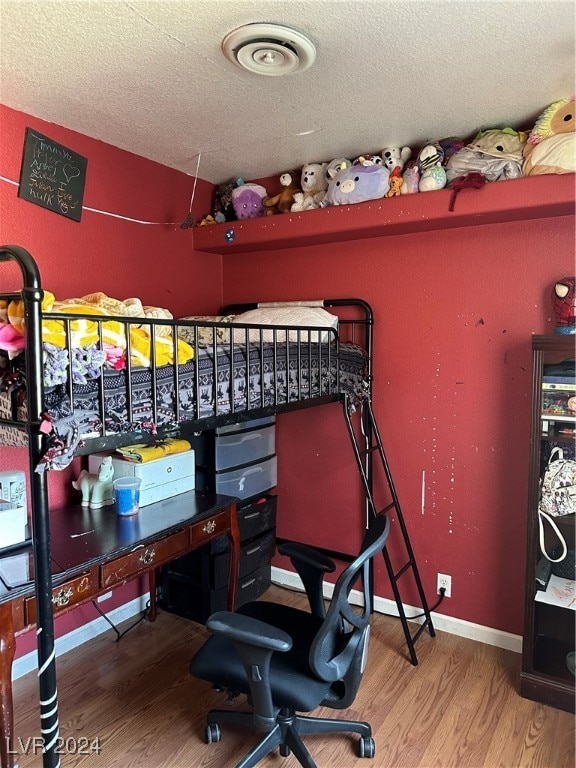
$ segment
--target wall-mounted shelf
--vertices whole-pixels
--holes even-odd
[[[530,177],[489,183],[478,189],[461,190],[456,198],[454,212],[449,210],[452,190],[442,190],[377,200],[349,206],[339,206],[309,211],[194,228],[194,249],[203,252],[227,254],[298,247],[401,234],[568,215],[574,214],[576,201],[575,174]]]

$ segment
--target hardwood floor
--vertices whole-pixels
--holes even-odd
[[[425,633],[418,642],[419,665],[415,668],[405,659],[402,628],[397,620],[375,614],[367,670],[353,707],[347,711],[320,710],[315,714],[368,720],[373,726],[377,754],[372,761],[356,757],[355,736],[304,737],[319,768],[519,768],[572,768],[575,763],[573,715],[522,699],[516,692],[520,659],[517,654],[440,632],[434,640]],[[222,742],[210,745],[203,744],[204,720],[208,708],[225,706],[225,697],[188,674],[188,661],[207,635],[204,627],[162,611],[154,624],[142,623],[117,643],[112,630],[58,659],[58,678],[61,736],[71,751],[80,750],[84,754],[62,754],[62,768],[232,768],[257,739],[256,735],[223,727]],[[37,675],[31,673],[14,683],[17,748],[20,753],[20,768],[42,765],[30,739],[39,734]],[[273,586],[265,597],[303,606],[302,595]],[[283,758],[276,752],[261,762],[262,768],[295,768],[298,764],[294,757]],[[242,707],[241,698],[233,706]]]

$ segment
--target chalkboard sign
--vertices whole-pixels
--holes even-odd
[[[18,196],[47,209],[77,221],[81,220],[82,206],[86,175],[87,159],[44,136],[30,128],[26,128],[23,157]]]

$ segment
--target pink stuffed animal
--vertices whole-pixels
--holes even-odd
[[[12,324],[8,323],[2,323],[0,326],[0,349],[8,352],[9,359],[12,359],[18,355],[25,347],[25,339],[23,335],[16,330]]]
[[[400,191],[401,195],[411,194],[419,192],[419,186],[420,174],[419,167],[415,164],[414,164],[406,169],[403,174],[403,182]]]

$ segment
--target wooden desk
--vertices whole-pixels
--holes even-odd
[[[112,505],[95,511],[78,505],[51,512],[52,600],[55,616],[92,599],[142,574],[148,574],[150,582],[150,621],[156,619],[156,568],[192,550],[218,536],[227,535],[230,541],[230,558],[228,608],[233,611],[235,604],[240,544],[235,499],[225,496],[193,491],[141,508],[137,515],[126,518],[118,517]],[[2,768],[13,768],[14,727],[11,677],[16,645],[15,636],[32,628],[36,619],[36,601],[33,582],[9,589],[0,581],[0,755]],[[20,550],[0,556],[0,568],[3,559],[18,554],[22,568],[28,568],[33,581],[33,559],[31,551]]]

